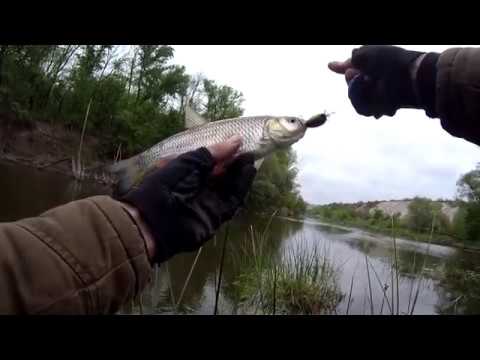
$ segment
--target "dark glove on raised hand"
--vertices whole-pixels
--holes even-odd
[[[123,201],[132,205],[138,209],[143,219],[150,229],[156,245],[156,253],[153,260],[157,263],[165,261],[177,253],[193,251],[197,249],[210,239],[222,224],[231,219],[242,205],[255,177],[256,172],[253,155],[247,154],[239,156],[228,166],[222,175],[212,176],[215,165],[227,159],[215,158],[207,148],[202,148],[182,155],[170,162],[164,167],[147,176],[140,186],[124,196]]]
[[[349,97],[354,107],[359,114],[379,118],[384,115],[391,116],[395,115],[396,111],[401,108],[422,108],[427,111],[427,115],[435,117],[435,109],[436,63],[440,54],[409,51],[399,47],[370,45],[353,50],[351,59],[343,63],[332,63],[328,66],[335,72],[345,73],[349,87]]]

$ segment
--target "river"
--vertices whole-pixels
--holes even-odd
[[[308,250],[316,246],[335,268],[337,285],[344,295],[334,314],[387,314],[391,313],[436,314],[480,314],[480,254],[449,247],[398,239],[394,242],[392,238],[367,232],[320,223],[313,219],[299,220],[280,218],[269,219],[245,213],[228,226],[228,236],[222,273],[217,314],[238,314],[238,292],[235,285],[243,270],[236,259],[249,241],[252,229],[261,232],[268,227],[266,238],[268,256],[275,256],[286,252],[289,248],[300,246]],[[216,287],[225,237],[225,228],[215,238],[206,244],[200,253],[181,254],[155,269],[153,282],[136,303],[126,304],[120,313],[167,314],[178,312],[193,314],[213,314],[216,301]],[[50,208],[79,198],[106,193],[109,189],[90,183],[80,184],[61,174],[33,169],[25,166],[0,163],[0,222],[6,222],[37,215]]]

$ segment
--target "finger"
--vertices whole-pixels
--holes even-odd
[[[241,145],[242,138],[238,136],[234,136],[224,142],[215,144],[207,148],[210,152],[215,161],[218,163],[217,170],[218,172],[222,168],[221,163],[226,162],[235,155]],[[172,156],[164,157],[160,159],[155,162],[154,166],[159,169],[164,167],[174,159],[179,156],[173,155]]]
[[[254,166],[254,156],[250,153],[244,153],[235,158],[233,162],[225,168],[223,175],[213,178],[205,197],[201,200],[204,204],[203,208],[209,207],[213,210],[210,212],[218,214],[220,222],[221,223],[232,218],[243,203],[247,194],[251,187],[256,174],[256,170]]]
[[[178,156],[169,156],[160,159],[155,162],[154,166],[159,169],[163,168],[164,167],[171,161],[177,157]]]
[[[251,188],[257,172],[257,169],[253,166],[246,166],[242,171],[242,177],[244,181],[238,189],[237,187],[237,193],[243,200]]]
[[[349,60],[342,62],[337,61],[331,62],[328,64],[329,69],[336,73],[343,74],[350,68],[352,67],[351,59],[347,59]]]
[[[157,169],[145,177],[151,182],[151,186],[155,186],[153,183],[160,184],[173,191],[176,191],[183,195],[193,195],[201,187],[205,184],[208,178],[211,174],[215,166],[215,160],[209,150],[205,147],[201,147],[196,150],[187,152],[175,157],[165,158],[156,162]]]
[[[230,195],[229,199],[233,207],[243,204],[246,197],[252,185],[257,172],[257,171],[253,164],[246,163],[237,171],[237,180],[231,182],[228,191]]]
[[[222,190],[218,189],[228,195],[239,195],[236,197],[240,199],[244,196],[242,194],[247,191],[251,184],[250,181],[250,172],[253,171],[255,175],[256,171],[254,164],[255,159],[253,153],[244,153],[236,158],[225,170],[225,174],[221,180],[221,186]]]
[[[257,171],[252,162],[246,161],[235,161],[227,170],[220,184],[213,188],[217,196],[216,198],[219,202],[217,208],[222,209],[221,214],[222,222],[232,218],[240,207],[244,204],[246,197],[252,186]]]
[[[238,172],[246,165],[253,165],[255,161],[254,153],[249,152],[238,155],[234,158],[227,161],[216,164],[212,174],[215,177],[219,177],[225,175],[234,176],[238,176]]]
[[[348,68],[345,73],[345,78],[348,85],[352,79],[357,75],[361,73],[359,70],[352,68]]]
[[[242,138],[236,134],[224,142],[215,144],[208,147],[207,148],[210,152],[216,163],[222,163],[227,162],[233,158],[238,151],[242,144]]]
[[[238,176],[238,172],[241,168],[247,164],[254,164],[255,159],[253,153],[249,153],[251,152],[239,155],[232,159],[228,161],[219,163],[216,164],[212,172],[212,176],[215,178],[225,178],[226,176],[231,177]]]
[[[214,144],[208,148],[202,147],[196,150],[185,153],[179,156],[164,157],[156,162],[156,171],[151,172],[152,177],[148,176],[150,181],[162,184],[173,191],[173,190],[185,195],[193,196],[206,182],[217,164],[221,164],[233,157],[237,152],[240,147],[242,142],[240,137],[235,136],[222,143]]]
[[[253,153],[249,152],[240,155],[230,164],[228,164],[227,168],[226,168],[229,173],[235,173],[240,171],[247,165],[253,165],[255,161],[255,157]]]

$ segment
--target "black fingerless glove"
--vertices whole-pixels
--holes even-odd
[[[430,53],[425,56],[414,80],[412,76],[412,68],[418,57],[426,53],[410,51],[394,46],[371,46],[362,47],[353,51],[351,60],[354,68],[360,70],[361,74],[354,78],[349,85],[349,97],[354,107],[359,114],[378,118],[384,115],[391,116],[395,115],[396,111],[401,108],[424,108],[429,116],[435,117],[435,109],[436,64],[440,54]]]
[[[215,165],[215,161],[209,151],[205,148],[201,148],[195,151],[184,154],[173,160],[164,167],[147,176],[138,188],[134,189],[124,196],[121,200],[135,206],[150,229],[155,240],[157,250],[154,261],[159,263],[167,260],[177,253],[193,251],[197,249],[213,236],[215,232],[223,223],[232,218],[243,202],[250,188],[256,173],[253,155],[247,154],[238,157],[227,169],[223,175],[212,178],[211,174]]]

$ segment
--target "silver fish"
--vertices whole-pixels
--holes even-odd
[[[117,162],[108,169],[118,179],[116,192],[121,195],[129,191],[131,187],[140,182],[144,175],[152,169],[163,159],[170,159],[186,152],[192,151],[200,147],[206,147],[224,141],[235,135],[240,135],[243,140],[238,153],[253,152],[256,161],[255,166],[259,168],[265,156],[278,149],[287,148],[301,139],[304,135],[307,128],[321,126],[326,121],[328,114],[317,115],[306,121],[296,117],[287,116],[281,117],[268,116],[240,117],[210,122],[199,115],[187,106],[185,110],[185,124],[186,130],[176,134],[160,142],[144,152],[131,158]]]

